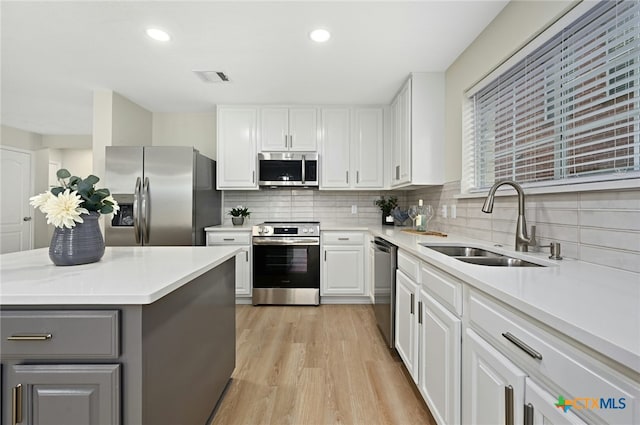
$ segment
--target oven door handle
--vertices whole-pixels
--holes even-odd
[[[294,239],[290,238],[284,239],[280,239],[271,237],[263,238],[258,237],[254,237],[252,240],[253,245],[268,245],[289,246],[293,245],[304,246],[311,246],[320,244],[318,238],[304,238]]]

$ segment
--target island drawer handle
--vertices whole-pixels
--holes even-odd
[[[52,339],[52,334],[48,333],[49,334],[15,334],[11,336],[7,337],[7,340],[12,341],[44,341]]]
[[[508,332],[504,333],[501,335],[511,342],[524,351],[529,355],[535,359],[542,360],[542,356],[539,352],[535,350],[515,336]]]
[[[224,241],[233,241],[236,239],[234,238],[223,238]]]

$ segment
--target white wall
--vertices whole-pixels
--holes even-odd
[[[62,167],[67,169],[74,175],[84,178],[91,174],[95,174],[93,171],[93,154],[91,149],[61,149],[61,159]],[[98,175],[102,181],[103,176]],[[97,187],[101,187],[99,183]]]
[[[445,182],[460,180],[461,176],[462,116],[462,104],[464,93],[498,65],[522,47],[531,39],[573,6],[580,2],[575,0],[536,1],[512,0],[490,24],[446,71],[445,132]]]
[[[92,149],[92,135],[42,135],[42,144],[46,147],[58,149]]]
[[[0,129],[0,145],[10,146],[32,151],[34,150],[41,149],[43,146],[42,142],[43,136],[39,134],[26,131],[15,128],[2,125]]]
[[[153,113],[153,121],[152,144],[155,146],[193,146],[202,154],[212,159],[216,159],[216,113],[215,111],[208,113]]]

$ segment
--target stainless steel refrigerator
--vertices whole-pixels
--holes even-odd
[[[130,246],[134,245],[157,246],[205,245],[205,227],[221,224],[221,192],[216,189],[216,177],[215,161],[202,155],[196,150],[190,147],[157,147],[151,146],[129,147],[119,147],[111,146],[106,148],[106,169],[104,187],[109,188],[114,198],[120,204],[120,212],[105,224],[105,241],[107,246]]]

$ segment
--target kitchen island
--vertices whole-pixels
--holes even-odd
[[[15,418],[25,423],[42,422],[101,424],[203,424],[207,422],[235,367],[235,256],[238,249],[231,247],[108,247],[102,260],[96,263],[69,267],[56,267],[49,261],[47,248],[0,256],[0,294],[2,339],[0,347],[2,366],[2,423],[10,423]]]

